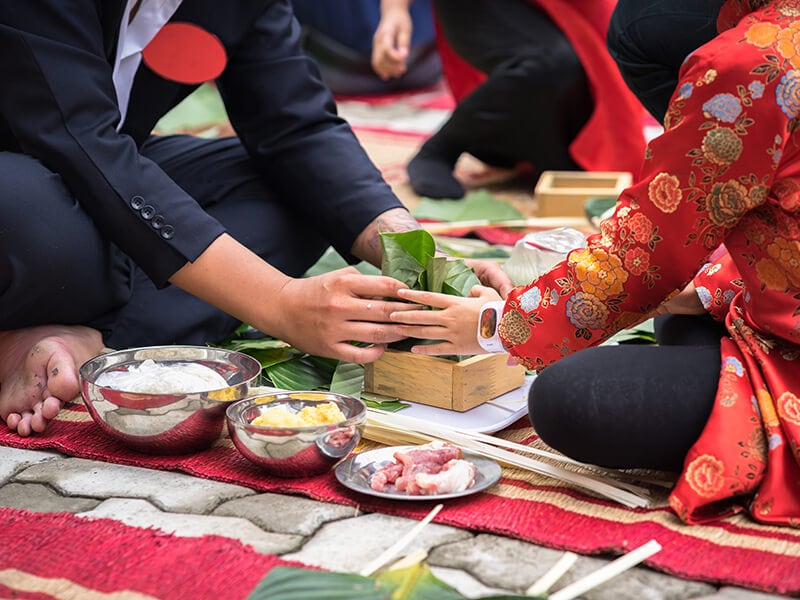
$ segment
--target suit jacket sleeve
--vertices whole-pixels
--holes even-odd
[[[387,210],[402,206],[362,148],[347,123],[338,116],[331,92],[322,84],[317,67],[303,52],[300,43],[300,30],[287,0],[269,3],[255,20],[248,33],[231,52],[228,64],[218,83],[231,122],[262,173],[276,191],[309,227],[322,231],[341,255],[348,257],[355,238],[376,217]]]
[[[0,2],[0,54],[15,59],[0,61],[0,79],[5,83],[0,98],[0,112],[10,128],[18,150],[37,159],[61,177],[82,207],[92,218],[103,235],[134,259],[158,285],[165,285],[168,278],[188,261],[192,261],[223,231],[223,227],[208,215],[155,164],[141,156],[134,140],[115,131],[120,118],[113,85],[111,63],[105,53],[100,3],[89,0],[42,0],[32,3]]]

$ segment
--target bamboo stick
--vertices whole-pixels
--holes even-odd
[[[438,504],[418,523],[408,532],[396,542],[388,548],[361,570],[359,574],[366,577],[370,576],[388,562],[396,557],[422,530],[438,513],[443,508],[443,504]]]
[[[660,551],[662,547],[658,542],[652,540],[588,575],[549,595],[549,600],[572,600],[580,595],[620,574]]]
[[[525,596],[539,596],[544,594],[574,565],[578,558],[577,554],[570,552],[566,552],[548,571],[526,590]]]
[[[370,428],[379,435],[385,435],[387,430],[394,430],[400,433],[412,433],[417,436],[421,434],[427,437],[447,441],[480,455],[496,460],[505,466],[511,466],[550,476],[556,479],[569,482],[630,507],[643,507],[649,505],[649,500],[643,495],[648,491],[630,484],[594,474],[577,473],[563,468],[529,458],[489,444],[474,438],[473,434],[414,418],[375,409],[368,409],[367,428],[366,437],[370,436]],[[376,431],[375,427],[382,428]]]

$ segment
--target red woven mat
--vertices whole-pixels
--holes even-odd
[[[447,502],[435,522],[477,531],[503,535],[547,546],[586,554],[621,553],[655,538],[664,548],[646,562],[649,566],[680,577],[719,584],[730,584],[779,593],[800,594],[800,530],[762,526],[741,515],[705,526],[684,526],[666,505],[666,491],[656,492],[652,507],[645,509],[628,509],[614,502],[592,497],[579,490],[546,477],[514,469],[504,469],[504,476],[498,484],[486,492]],[[259,491],[298,494],[318,500],[354,506],[359,504],[362,510],[420,519],[433,507],[429,502],[395,502],[358,494],[342,487],[331,473],[303,479],[280,479],[267,476],[239,455],[225,433],[212,448],[197,454],[174,457],[148,456],[131,451],[104,435],[91,419],[82,404],[73,404],[64,409],[44,434],[23,438],[4,430],[0,435],[0,444],[21,448],[59,451],[72,456],[155,469],[174,470],[205,478],[242,485]],[[526,419],[495,435],[520,443],[536,443],[536,438]],[[34,537],[27,531],[16,529],[16,537]]]
[[[86,519],[63,513],[37,513],[0,507],[0,597],[24,600],[40,600],[56,598],[88,598],[111,597],[141,600],[164,598],[190,598],[194,600],[245,599],[273,566],[293,564],[273,556],[261,554],[235,540],[218,536],[184,538],[151,530],[135,528],[110,519]]]

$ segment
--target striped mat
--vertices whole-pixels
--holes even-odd
[[[245,599],[273,566],[303,566],[260,553],[236,540],[219,536],[192,538],[179,537],[158,531],[135,528],[110,519],[86,519],[63,513],[37,513],[0,507],[0,597],[21,600],[155,600],[161,598],[190,598],[194,600]]]
[[[679,577],[721,585],[728,584],[781,594],[800,594],[800,530],[759,525],[741,514],[709,525],[686,526],[679,521],[666,504],[666,489],[654,489],[651,507],[632,509],[588,494],[572,486],[527,471],[505,468],[500,482],[485,492],[448,501],[434,521],[474,531],[503,535],[553,548],[586,554],[623,553],[655,538],[664,549],[646,561],[649,566]],[[317,500],[360,507],[364,511],[421,519],[431,510],[433,502],[399,502],[362,495],[342,487],[331,473],[303,479],[270,478],[237,453],[225,431],[211,449],[191,455],[167,457],[145,455],[128,450],[102,433],[79,402],[64,408],[45,433],[23,439],[7,431],[0,433],[1,445],[38,450],[56,450],[72,456],[147,468],[179,471],[199,477],[242,485],[263,492],[299,494]],[[496,435],[518,443],[534,445],[538,440],[525,418]]]

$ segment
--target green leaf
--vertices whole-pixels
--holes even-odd
[[[306,271],[303,277],[310,277],[334,271],[348,266],[347,261],[330,246],[319,260]],[[367,262],[363,261],[353,265],[362,273],[372,275],[380,275],[380,269]]]
[[[432,292],[442,293],[448,270],[447,262],[449,262],[447,258],[443,256],[433,257],[429,258],[426,268],[426,280],[425,285],[422,289]]]
[[[332,377],[330,385],[331,392],[344,394],[357,397],[361,395],[363,387],[364,375],[364,366],[356,363],[339,362]]]
[[[422,562],[403,569],[392,570],[381,573],[375,579],[379,582],[394,590],[391,600],[465,600],[463,596],[453,588],[435,577],[426,563]]]
[[[335,573],[288,567],[274,567],[249,595],[247,600],[391,600],[391,591],[385,585],[368,578],[355,574]]]
[[[382,263],[381,272],[385,275],[393,277],[404,283],[412,289],[418,289],[420,277],[424,272],[428,259],[435,254],[435,243],[432,236],[424,230],[416,230],[407,232],[393,233],[381,233],[382,257]]]
[[[375,408],[391,412],[396,412],[408,407],[410,405],[396,398],[381,395],[368,392],[361,392],[361,399],[371,408]]]
[[[468,193],[462,200],[434,200],[427,198],[422,198],[412,213],[417,219],[425,219],[445,222],[483,220],[491,222],[498,222],[521,219],[525,216],[510,204],[493,196],[487,190],[478,190]]]
[[[459,296],[468,296],[470,291],[474,285],[479,285],[480,281],[471,268],[461,259],[447,261],[446,267],[447,271],[443,286],[442,291],[447,294]]]
[[[307,355],[303,356],[269,366],[264,369],[264,373],[274,387],[289,390],[304,390],[327,389],[333,377],[334,367],[329,360]]]

